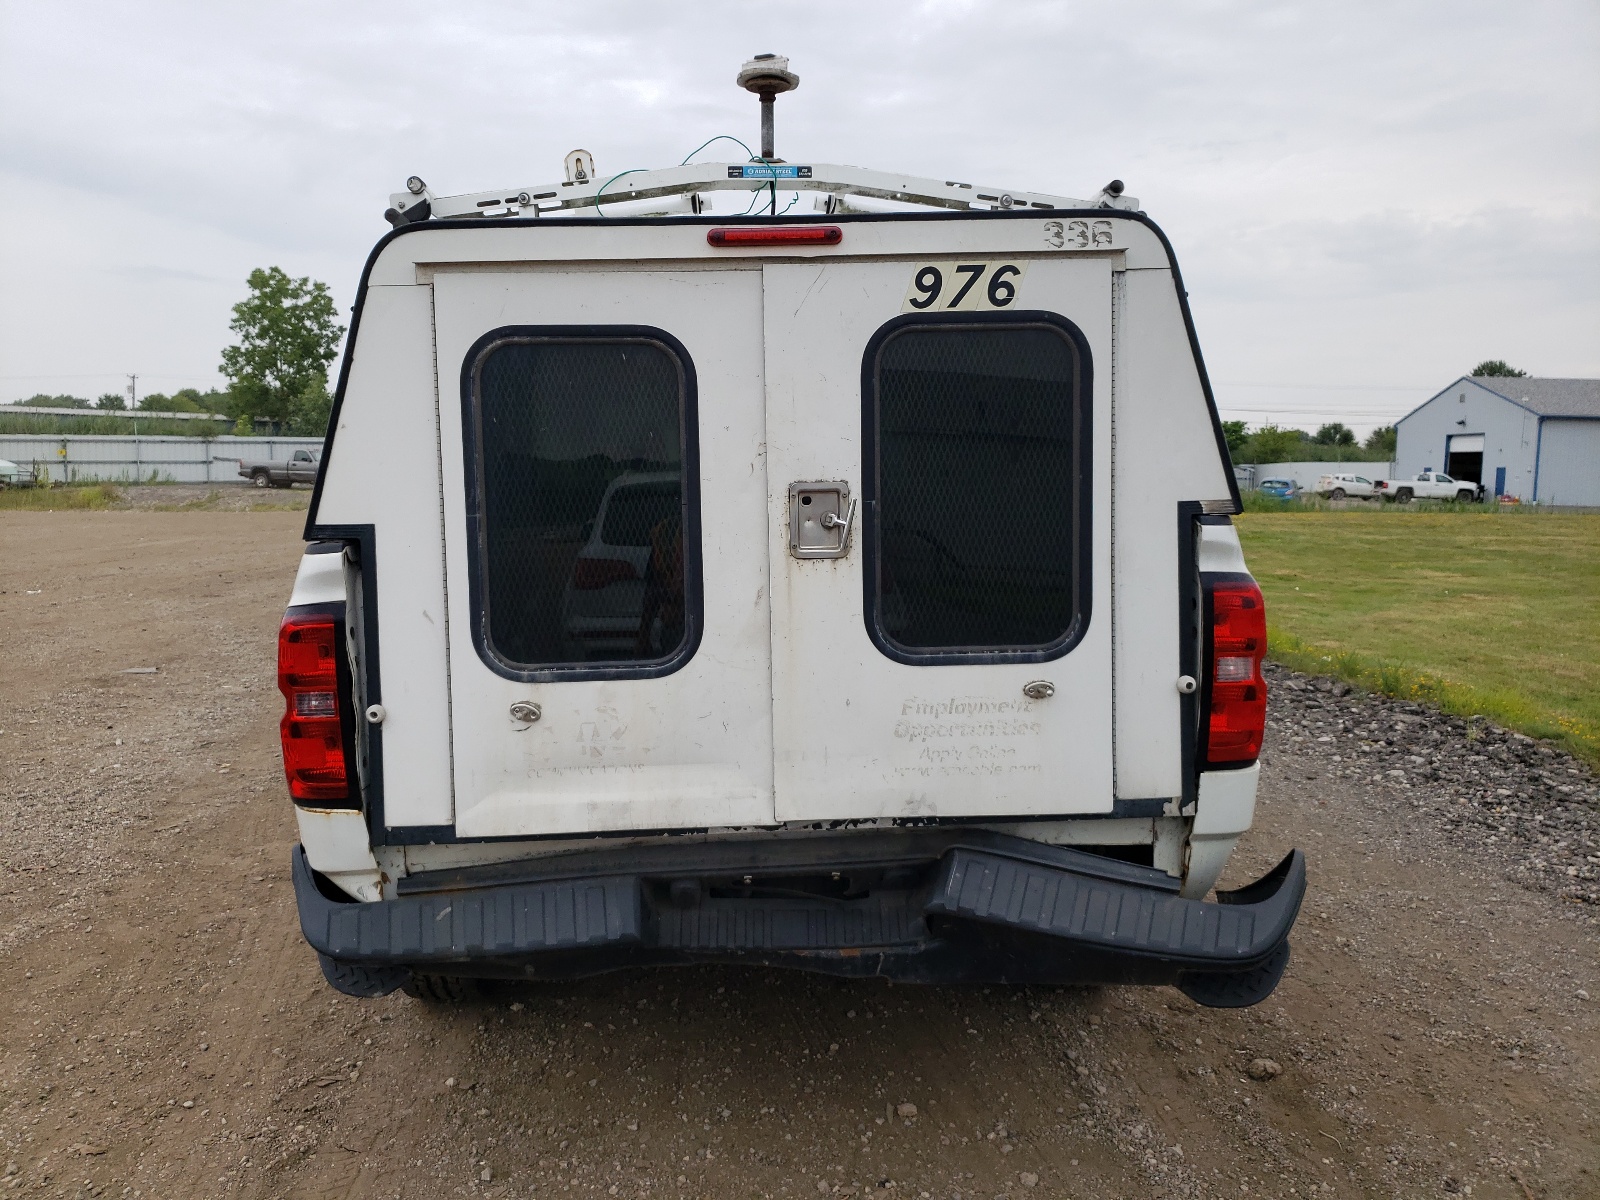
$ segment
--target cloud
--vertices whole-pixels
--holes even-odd
[[[1573,373],[1600,373],[1600,348],[1581,326],[1600,306],[1595,246],[1600,225],[1600,13],[1590,1],[1356,0],[1335,7],[1254,1],[942,0],[896,5],[707,1],[690,9],[632,0],[597,0],[578,6],[355,0],[336,6],[279,0],[244,7],[154,0],[135,6],[0,0],[0,154],[12,220],[0,243],[12,295],[0,297],[0,373],[38,373],[91,356],[214,364],[248,269],[272,264],[329,281],[346,306],[389,194],[414,172],[445,193],[559,180],[562,154],[578,145],[594,151],[601,172],[672,164],[715,133],[755,140],[756,102],[731,82],[743,59],[764,50],[789,54],[803,85],[778,103],[778,148],[783,155],[1086,196],[1121,176],[1178,246],[1210,359],[1236,379],[1411,381],[1457,359],[1469,334]],[[86,350],[66,296],[87,294],[108,323],[105,344]],[[15,297],[63,296],[57,310]]]
[[[232,283],[213,274],[149,263],[112,266],[106,268],[106,274],[121,277],[140,283],[190,282],[214,285]]]
[[[1596,298],[1595,279],[1600,278],[1600,213],[1563,213],[1496,206],[1461,215],[1431,216],[1401,209],[1310,220],[1265,221],[1238,228],[1227,246],[1205,245],[1195,257],[1218,295],[1301,302],[1384,296],[1413,296],[1446,287],[1478,290],[1485,294],[1538,287],[1546,305],[1581,303]]]

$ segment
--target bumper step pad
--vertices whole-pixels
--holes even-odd
[[[1232,1007],[1257,1003],[1274,989],[1288,963],[1288,938],[1306,886],[1304,857],[1296,850],[1263,878],[1212,903],[1182,899],[1161,886],[1105,877],[1002,853],[959,847],[944,852],[921,887],[844,900],[703,897],[685,908],[662,901],[660,888],[635,875],[524,882],[354,904],[320,885],[297,846],[292,871],[304,935],[320,956],[330,984],[351,994],[378,995],[405,984],[410,972],[517,978],[571,978],[629,966],[716,961],[790,966],[848,976],[879,975],[912,982],[1107,983],[1173,984],[1201,1004]]]

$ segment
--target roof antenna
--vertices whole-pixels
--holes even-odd
[[[736,79],[737,85],[759,95],[761,107],[761,158],[768,162],[777,161],[774,146],[774,102],[777,95],[795,89],[800,83],[799,77],[788,70],[788,58],[766,52],[758,55],[743,65]]]

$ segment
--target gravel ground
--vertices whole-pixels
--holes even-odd
[[[1595,1197],[1600,1180],[1600,961],[1594,930],[1600,802],[1594,775],[1561,754],[1492,729],[1275,671],[1258,822],[1235,855],[1225,886],[1253,879],[1296,844],[1307,850],[1312,876],[1288,974],[1274,997],[1250,1011],[1203,1010],[1170,990],[897,987],[728,968],[627,973],[566,985],[516,989],[452,1011],[397,996],[357,1003],[329,991],[299,936],[286,870],[294,829],[277,762],[273,637],[299,549],[297,512],[6,513],[7,576],[0,590],[0,887],[10,906],[0,965],[0,1192],[55,1196],[442,1197],[1202,1197]]]
[[[1440,842],[1491,858],[1502,873],[1529,887],[1584,906],[1576,916],[1592,923],[1600,907],[1600,787],[1592,771],[1568,754],[1481,718],[1461,719],[1417,705],[1355,691],[1342,682],[1302,677],[1269,663],[1275,735],[1267,760],[1357,788],[1365,806],[1398,828],[1421,822]]]
[[[304,484],[283,488],[259,489],[246,482],[239,483],[118,485],[119,499],[111,506],[116,509],[219,511],[259,511],[279,509],[305,510],[313,490]]]

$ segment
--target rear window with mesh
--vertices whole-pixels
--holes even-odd
[[[476,354],[469,398],[469,519],[473,520],[475,615],[480,648],[500,672],[519,676],[583,672],[656,674],[683,661],[691,647],[694,619],[691,591],[698,564],[697,520],[691,520],[687,437],[692,423],[691,375],[679,348],[660,339],[599,335],[502,337]]]
[[[675,519],[681,503],[681,485],[677,480],[666,483],[631,484],[615,489],[606,503],[601,542],[613,546],[647,547],[651,545],[651,533],[665,521]]]
[[[1090,441],[1088,353],[1080,334],[1065,323],[901,318],[873,339],[864,368],[865,435],[864,489],[867,507],[866,615],[869,633],[882,651],[902,661],[937,663],[999,658],[1043,659],[1067,652],[1087,623]]]

